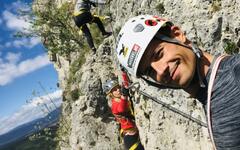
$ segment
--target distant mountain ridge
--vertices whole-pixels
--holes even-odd
[[[47,127],[50,127],[56,125],[56,124],[59,120],[60,115],[61,111],[61,107],[58,107],[58,108],[49,113],[48,115],[42,118],[36,119],[32,121],[19,126],[4,134],[0,136],[0,149],[1,149],[8,146],[10,144],[21,140]],[[38,126],[37,128],[35,127]]]

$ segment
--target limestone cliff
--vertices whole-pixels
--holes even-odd
[[[240,19],[239,15],[240,5],[240,0],[137,0],[112,0],[106,5],[101,7],[100,13],[107,15],[111,14],[112,19],[111,24],[107,24],[107,28],[113,30],[114,35],[104,40],[98,49],[96,55],[89,53],[85,54],[86,62],[80,67],[74,66],[77,70],[71,76],[70,71],[74,64],[79,58],[80,47],[77,52],[72,52],[68,59],[62,56],[57,54],[55,63],[55,67],[59,74],[59,83],[64,92],[63,112],[62,116],[69,123],[62,122],[62,131],[64,126],[68,126],[68,130],[64,132],[62,140],[59,144],[61,150],[84,150],[93,149],[104,150],[123,149],[121,141],[119,137],[118,126],[110,112],[106,97],[102,90],[102,85],[117,68],[115,54],[115,41],[114,36],[116,36],[124,22],[130,17],[141,14],[149,14],[158,15],[171,20],[185,31],[188,37],[196,42],[207,51],[213,54],[224,53],[229,43],[232,43],[239,46],[240,42],[239,36],[240,26]],[[136,120],[140,133],[141,140],[146,150],[210,150],[212,146],[208,137],[207,129],[190,120],[179,115],[143,96],[137,91],[135,92],[134,107],[136,114]],[[205,116],[201,104],[197,101],[190,98],[186,93],[181,90],[158,90],[143,83],[133,78],[133,81],[140,82],[142,90],[178,109],[191,115],[196,118],[205,122]],[[74,79],[69,82],[70,77]]]

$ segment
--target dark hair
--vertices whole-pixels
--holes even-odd
[[[171,37],[171,27],[174,25],[172,24],[174,23],[168,22],[158,30],[158,33],[165,35],[169,37]],[[155,37],[154,38],[155,40]]]

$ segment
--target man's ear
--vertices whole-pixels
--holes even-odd
[[[176,39],[180,41],[185,44],[188,44],[189,41],[182,30],[177,26],[172,26],[171,29],[171,36]]]

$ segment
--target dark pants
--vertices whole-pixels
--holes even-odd
[[[90,47],[91,48],[95,48],[93,41],[93,39],[89,29],[86,24],[87,23],[93,22],[97,24],[98,27],[102,33],[103,34],[107,33],[106,32],[102,22],[101,21],[99,17],[92,16],[90,12],[85,12],[81,14],[78,14],[80,15],[74,17],[75,24],[82,30],[87,40],[88,44]]]
[[[144,150],[144,148],[140,141],[139,136],[139,134],[137,133],[133,135],[124,135],[123,139],[124,137],[124,144],[126,149],[129,150],[134,144],[139,142],[138,146],[134,149],[137,150]]]

